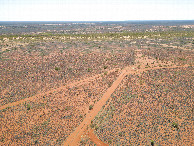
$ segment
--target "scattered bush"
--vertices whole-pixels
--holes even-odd
[[[112,142],[112,140],[109,139],[108,142],[110,145]]]
[[[88,68],[87,71],[90,72],[93,70],[90,68]]]
[[[55,67],[55,70],[58,71],[61,69],[59,67]]]
[[[27,110],[30,110],[31,108],[30,104],[27,104]]]
[[[154,146],[154,142],[155,141],[151,140],[151,146]]]
[[[104,66],[104,69],[107,69],[108,67],[109,66]]]
[[[178,123],[173,122],[172,125],[174,128],[178,129]]]
[[[89,108],[89,110],[92,110],[93,109],[93,105],[90,105]]]

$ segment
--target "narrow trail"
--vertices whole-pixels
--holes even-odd
[[[111,87],[107,90],[99,101],[95,104],[93,108],[86,116],[86,117],[80,125],[76,128],[74,132],[69,135],[63,144],[65,146],[77,146],[81,139],[81,137],[86,131],[88,127],[91,123],[91,119],[92,120],[95,118],[102,108],[106,103],[106,102],[110,97],[111,95],[115,90],[121,82],[126,75],[131,74],[138,73],[142,73],[142,72],[150,70],[174,68],[188,67],[190,65],[181,66],[177,66],[173,65],[175,66],[165,67],[156,67],[152,68],[138,69],[130,69],[134,67],[128,67],[124,69],[123,70],[119,76],[114,82]]]
[[[144,60],[140,60],[140,62],[144,62],[143,67],[139,69],[138,70],[136,65],[124,68],[121,72],[120,74],[117,78],[113,83],[111,87],[107,89],[107,90],[102,97],[94,106],[92,110],[87,114],[85,118],[82,122],[67,138],[64,142],[63,145],[68,146],[75,146],[80,142],[81,138],[82,135],[87,131],[90,124],[91,124],[91,120],[93,120],[101,110],[113,93],[122,81],[126,75],[131,74],[135,74],[150,70],[174,68],[188,67],[190,65],[178,66],[174,65],[166,67],[159,67],[145,68],[146,61]],[[79,86],[85,84],[94,80],[103,74],[99,74],[94,76],[71,83],[68,83],[65,85],[55,89],[52,89],[46,92],[38,94],[34,96],[18,101],[7,104],[0,107],[0,110],[7,108],[7,107],[16,106],[22,103],[27,101],[31,101],[37,98],[39,98],[53,92],[62,90],[63,89],[68,87]],[[90,133],[90,136],[94,139],[92,140],[98,143],[101,144],[104,142],[99,142],[95,136]],[[108,70],[108,74],[117,70],[119,69],[114,69],[109,71]],[[137,56],[141,56],[141,54],[137,54]],[[149,61],[151,60],[146,60]]]
[[[144,71],[152,70],[163,69],[168,69],[179,68],[188,67],[192,65],[187,65],[179,66],[173,65],[175,66],[161,67],[148,68],[142,69],[138,69],[134,72],[136,73],[140,73]]]
[[[102,141],[94,134],[94,130],[93,129],[89,129],[88,134],[88,136],[92,142],[93,142],[98,146],[108,146],[108,144],[107,144]]]
[[[42,96],[48,95],[51,91],[51,93],[58,91],[59,91],[64,88],[76,86],[79,86],[85,84],[94,80],[100,76],[101,75],[103,74],[98,74],[100,75],[96,75],[82,80],[71,83],[68,83],[65,85],[55,89],[52,89],[46,92],[37,94],[37,95],[32,96],[18,101],[6,104],[0,107],[0,110],[6,109],[8,107],[16,106],[27,101],[31,101],[36,98],[38,98]],[[164,67],[158,67],[145,69],[140,69],[136,71],[140,71],[144,70],[143,71],[155,69],[168,68],[184,67],[188,67],[188,65],[186,66],[180,66]],[[116,71],[116,69],[114,69],[109,71],[108,72],[108,73]],[[135,74],[135,71],[134,72]]]
[[[101,109],[104,104],[105,106],[106,101],[108,100],[111,95],[115,90],[119,84],[120,84],[122,80],[127,74],[126,70],[123,70],[122,72],[116,80],[112,85],[105,93],[102,97],[97,103],[98,104],[95,104],[93,108],[86,116],[86,117],[81,124],[77,127],[73,133],[71,133],[64,143],[63,145],[68,146],[68,145],[71,146],[76,146],[80,141],[82,135],[87,129],[87,128],[90,124],[92,119],[94,119],[94,118],[98,113]]]
[[[65,84],[67,85],[61,86],[58,88],[49,90],[49,91],[43,93],[39,93],[35,95],[21,100],[14,102],[6,104],[0,107],[0,110],[6,109],[8,107],[16,106],[27,101],[31,101],[36,98],[38,98],[42,96],[49,95],[47,94],[62,90],[63,89],[69,87],[77,86],[81,86],[81,85],[85,84],[94,80],[104,74],[102,73],[103,74],[94,75],[96,76],[89,77],[85,79],[79,80],[81,81],[76,81],[72,83],[73,82],[69,83]],[[119,69],[116,68],[114,69],[110,70],[109,69],[108,74],[112,72],[114,72]]]

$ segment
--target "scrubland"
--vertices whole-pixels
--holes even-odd
[[[192,137],[193,133],[192,126],[193,84],[194,34],[193,30],[189,31],[181,30],[177,31],[141,32],[92,33],[84,34],[57,34],[53,33],[25,34],[6,34],[0,35],[0,98],[0,145],[66,145],[66,141],[73,141],[78,145],[91,145],[98,144],[99,141],[107,145],[192,145]],[[85,129],[79,133],[81,136],[71,140],[71,135],[76,135],[76,129]],[[83,121],[87,123],[81,128]],[[95,110],[101,109],[96,115]],[[90,115],[96,118],[90,119]],[[93,134],[87,134],[91,130]]]

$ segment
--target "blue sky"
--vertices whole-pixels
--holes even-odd
[[[0,0],[0,21],[112,21],[135,20],[194,20],[194,0]]]

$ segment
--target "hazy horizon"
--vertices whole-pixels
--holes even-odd
[[[193,13],[194,15],[194,0],[183,0],[185,1],[177,0],[135,0],[137,1],[131,0],[105,0],[103,1],[97,0],[40,0],[0,0],[0,15],[0,21],[141,21],[164,20],[194,20]]]
[[[12,20],[14,21],[10,20],[4,21],[5,20],[0,20],[0,22],[126,22],[130,21],[128,22],[132,21],[130,22],[137,21],[194,21],[194,19],[184,19],[182,20],[117,20],[119,21],[115,20],[101,20],[103,21],[99,20],[84,20],[86,21],[78,20],[79,21],[73,20],[74,21],[69,20],[65,21],[61,20],[53,21],[55,20],[43,20],[45,21],[37,20],[25,20],[27,21],[23,20],[22,21],[16,20]]]

